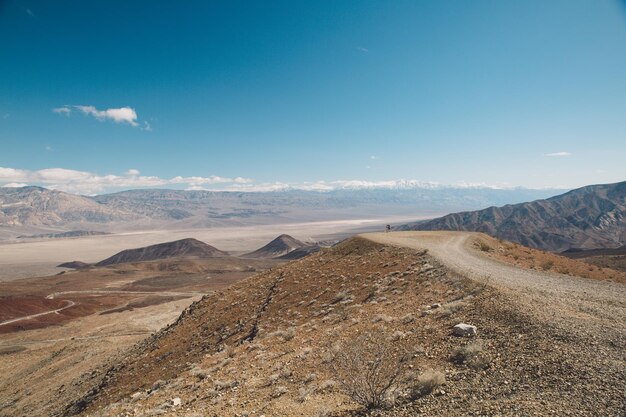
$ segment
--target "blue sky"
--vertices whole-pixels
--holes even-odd
[[[231,0],[194,2],[118,1],[0,1],[0,184],[39,184],[84,193],[153,185],[181,188],[258,188],[274,184],[344,184],[336,181],[357,180],[365,184],[403,179],[453,184],[481,183],[502,186],[567,187],[626,180],[626,6],[620,1],[374,1],[256,2]]]

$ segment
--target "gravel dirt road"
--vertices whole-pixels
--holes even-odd
[[[465,232],[394,232],[365,234],[361,236],[376,242],[397,246],[418,249],[428,249],[429,253],[458,274],[497,288],[503,292],[511,295],[531,313],[540,319],[562,328],[582,330],[601,336],[608,330],[619,333],[626,343],[626,285],[612,282],[587,279],[549,272],[543,272],[520,268],[499,262],[484,255],[478,250],[472,247],[472,242],[480,234]]]

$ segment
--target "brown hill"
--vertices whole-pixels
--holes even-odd
[[[264,246],[250,253],[243,255],[243,257],[250,258],[276,258],[281,257],[301,248],[307,247],[308,245],[286,234],[282,234]]]
[[[95,264],[95,266],[106,266],[130,262],[138,262],[155,260],[178,257],[189,256],[204,258],[223,257],[229,255],[225,252],[221,251],[214,247],[198,240],[190,238],[175,241],[162,243],[140,248],[124,250],[110,257]]]
[[[584,249],[613,248],[623,245],[626,241],[626,181],[614,184],[586,186],[549,199],[499,207],[490,207],[483,210],[451,214],[437,219],[400,226],[397,230],[451,230],[483,232],[490,235],[534,248],[559,252],[574,248]]]

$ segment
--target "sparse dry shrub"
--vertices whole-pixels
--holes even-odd
[[[190,370],[190,374],[195,377],[196,377],[201,380],[206,379],[208,376],[208,372],[202,369],[197,365],[196,365]]]
[[[307,384],[308,384],[314,381],[317,377],[318,376],[314,373],[309,373],[304,379],[304,383]]]
[[[460,364],[464,364],[474,369],[484,369],[488,367],[490,362],[489,357],[484,352],[484,344],[479,340],[458,348],[454,351],[451,359],[455,363]]]
[[[554,262],[551,260],[547,260],[549,261],[546,261],[541,264],[541,268],[546,271],[551,269],[554,265]]]
[[[329,379],[324,381],[320,384],[319,389],[322,391],[329,391],[333,390],[336,386],[337,385],[336,381],[332,380],[333,379]]]
[[[406,333],[403,332],[398,330],[399,331],[396,331],[391,335],[390,340],[395,341],[397,341],[406,337]]]
[[[488,252],[493,251],[493,248],[485,242],[481,240],[478,240],[477,243],[479,249],[484,252]]]
[[[373,323],[384,322],[386,323],[390,323],[393,319],[393,318],[387,315],[383,314],[377,314],[372,320]]]
[[[290,369],[286,368],[283,368],[280,372],[279,374],[281,378],[286,379],[292,376],[293,374],[293,373]]]
[[[238,385],[238,381],[224,381],[216,380],[212,382],[214,383],[214,387],[217,391],[221,391],[227,389],[232,388]]]
[[[351,297],[350,293],[344,290],[337,293],[331,302],[331,304],[335,304],[341,302],[350,298]]]
[[[292,340],[295,336],[295,328],[291,327],[285,330],[280,329],[272,333],[268,336],[272,337],[276,337],[280,338],[284,341],[288,341]]]
[[[332,410],[327,406],[321,406],[316,412],[315,416],[318,417],[330,417],[332,412]]]
[[[301,403],[305,402],[311,393],[311,389],[309,388],[301,387],[298,391],[298,395],[295,400]]]
[[[271,395],[273,398],[277,398],[287,393],[288,391],[287,387],[283,386],[278,386]]]
[[[219,395],[218,391],[215,389],[211,388],[204,390],[204,398],[213,398]]]
[[[224,352],[227,358],[233,358],[235,355],[235,349],[231,346],[225,345],[223,349]]]
[[[272,374],[268,379],[267,384],[267,386],[273,385],[274,384],[279,380],[280,376],[277,372],[276,374]]]
[[[300,355],[298,356],[301,358],[305,358],[309,356],[313,351],[314,350],[310,347],[304,347],[302,350]]]
[[[379,342],[383,339],[372,335],[363,335],[357,339],[344,344],[336,351],[330,366],[333,373],[337,377],[339,384],[344,392],[356,402],[366,409],[373,409],[382,408],[392,405],[395,400],[401,378],[405,371],[402,362],[403,354],[398,350],[391,349],[387,344]]]
[[[412,384],[410,382],[409,397],[412,400],[425,396],[433,392],[438,387],[445,383],[445,376],[442,372],[430,369],[428,369],[421,374],[414,380]]]

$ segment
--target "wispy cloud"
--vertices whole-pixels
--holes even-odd
[[[567,157],[573,155],[569,152],[561,151],[563,152],[557,152],[544,154],[544,156],[549,157]]]
[[[93,117],[98,120],[102,121],[109,120],[118,123],[125,123],[135,127],[139,127],[138,116],[134,108],[129,107],[111,108],[103,110],[99,110],[95,106],[89,105],[67,105],[51,109],[55,113],[67,116],[69,116],[75,109],[85,115]],[[150,125],[144,121],[142,129],[145,130],[150,131],[151,129]]]
[[[27,8],[25,10],[26,12],[29,16],[34,18],[35,16],[34,12],[31,9]]]
[[[53,107],[52,112],[63,115],[68,116],[71,114],[71,109],[68,107],[70,106],[61,106],[63,107],[54,108]]]
[[[369,49],[368,49],[364,47],[357,47],[357,50],[364,53],[369,53]]]
[[[372,160],[376,160],[379,159],[377,156],[374,155],[370,156],[371,161]]]

